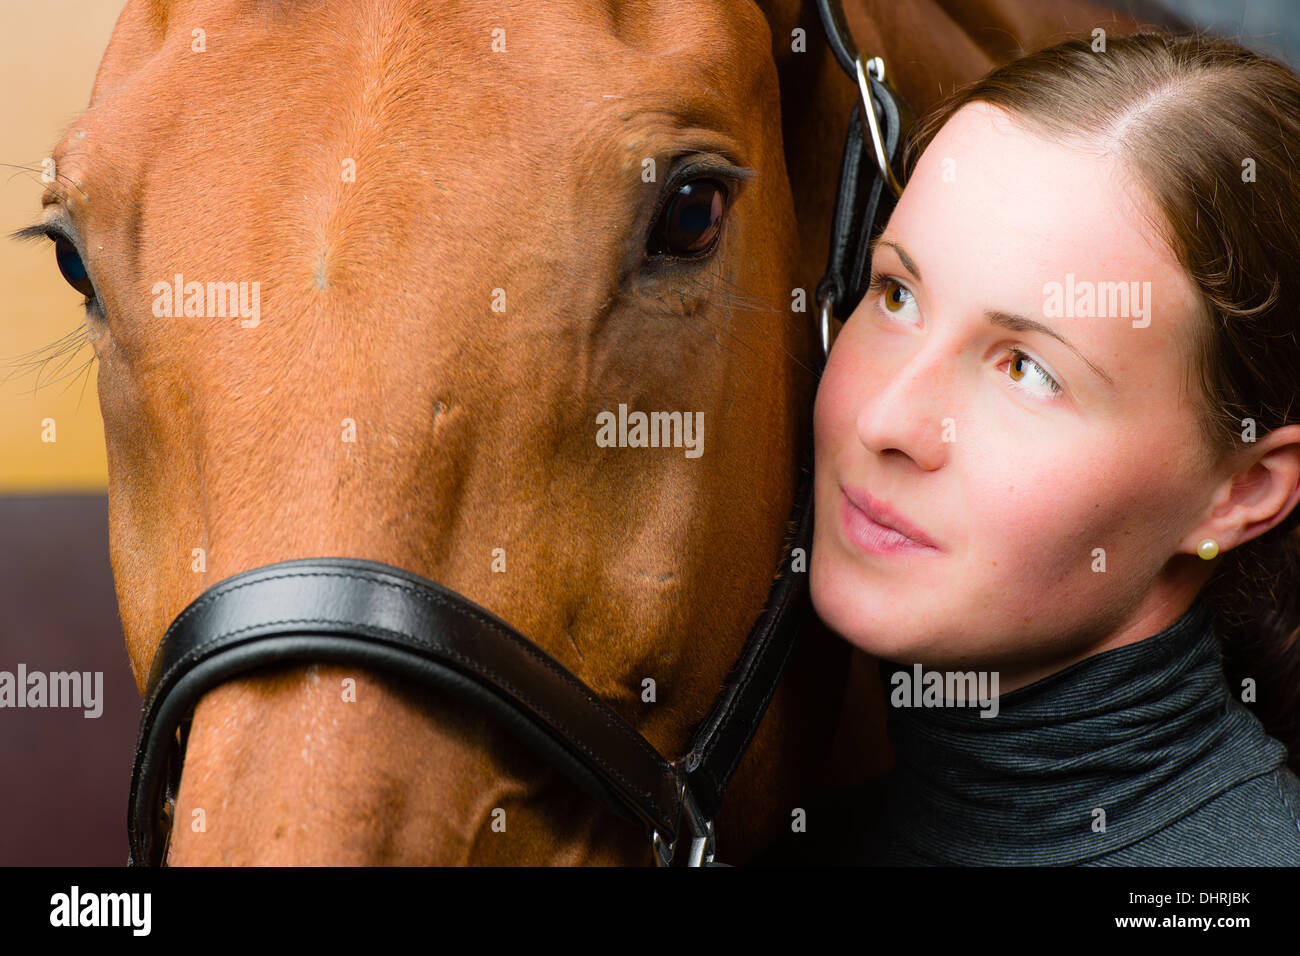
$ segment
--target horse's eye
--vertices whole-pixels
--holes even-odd
[[[75,289],[89,299],[94,299],[95,291],[83,262],[75,247],[69,241],[59,236],[55,241],[56,260],[61,273],[67,282]]]
[[[710,179],[700,179],[685,183],[665,204],[647,242],[647,255],[692,258],[699,258],[711,251],[720,231],[727,192],[723,183]]]

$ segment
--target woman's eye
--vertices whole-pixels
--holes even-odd
[[[1008,375],[1014,386],[1025,391],[1041,394],[1044,388],[1053,396],[1062,392],[1062,387],[1046,369],[1028,354],[1018,349],[1010,348]],[[892,314],[899,314],[910,305],[915,305],[915,299],[906,286],[889,276],[872,273],[868,287],[868,293],[879,292],[880,308]]]
[[[900,311],[906,304],[906,299],[900,300],[900,296],[910,297],[910,292],[893,280],[888,280],[882,297],[886,308],[891,311]]]
[[[69,284],[88,299],[95,299],[95,291],[83,262],[75,247],[66,239],[59,237],[54,240],[55,244],[56,260],[61,273]]]
[[[1031,357],[1022,351],[1012,348],[1009,361],[1008,372],[1012,382],[1020,383],[1028,378],[1032,383],[1035,379],[1048,389],[1053,395],[1061,392],[1061,387],[1051,375]],[[1016,385],[1028,391],[1037,390],[1028,386]]]
[[[688,182],[679,188],[663,207],[648,239],[646,252],[650,256],[663,256],[685,258],[699,258],[711,251],[720,232],[727,195],[726,187],[715,179],[701,179]]]
[[[914,299],[910,291],[895,279],[878,274],[873,274],[868,285],[868,293],[881,292],[880,298],[881,308],[892,314],[897,314],[903,311],[909,303],[914,304]]]

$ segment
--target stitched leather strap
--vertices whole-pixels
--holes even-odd
[[[150,846],[147,813],[156,810],[163,766],[148,756],[163,753],[168,739],[209,688],[238,674],[274,661],[347,661],[390,671],[475,701],[519,733],[618,814],[658,828],[670,841],[676,833],[681,798],[675,772],[642,737],[555,660],[491,612],[436,583],[384,564],[346,558],[320,558],[285,562],[247,571],[219,583],[191,604],[170,627],[155,657],[141,729],[131,799],[137,812],[131,821],[132,843],[141,858],[156,863],[158,848]]]
[[[697,730],[686,764],[689,784],[703,815],[711,820],[718,812],[728,783],[764,715],[792,649],[801,619],[810,612],[807,569],[810,559],[814,511],[810,441],[796,496],[792,520],[796,522],[793,536],[783,552],[783,558],[765,608],[708,715]]]
[[[845,72],[856,82],[856,73],[855,62],[858,52],[845,16],[840,0],[817,0],[819,16],[828,44]]]

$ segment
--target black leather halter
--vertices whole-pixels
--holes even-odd
[[[915,120],[905,101],[889,86],[882,57],[865,58],[855,45],[839,0],[816,0],[829,45],[843,69],[858,88],[859,97],[850,117],[834,211],[827,269],[817,288],[823,356],[828,355],[840,322],[847,320],[863,297],[869,280],[869,244],[884,228],[902,190],[897,168],[901,147]],[[865,108],[870,96],[874,109]]]
[[[330,661],[354,663],[399,675],[479,705],[620,816],[643,826],[662,865],[672,861],[683,811],[693,838],[692,861],[696,866],[712,855],[712,823],[726,786],[767,707],[794,641],[807,601],[806,570],[791,571],[792,548],[801,548],[806,562],[812,530],[811,448],[807,449],[793,513],[796,523],[766,606],[686,755],[670,762],[566,668],[502,619],[456,592],[407,571],[376,562],[342,558],[319,558],[282,562],[237,574],[208,589],[177,617],[164,636],[153,661],[136,752],[128,819],[132,864],[163,862],[190,717],[201,696],[220,682],[263,665],[288,661]]]
[[[802,450],[802,468],[782,557],[764,609],[685,755],[670,761],[573,674],[509,624],[462,595],[412,573],[385,564],[349,558],[317,558],[276,563],[237,574],[207,589],[173,621],[156,651],[146,691],[133,771],[128,812],[131,865],[164,863],[192,713],[202,695],[220,683],[271,663],[324,661],[352,663],[401,676],[479,706],[617,814],[644,828],[661,866],[672,863],[683,819],[692,837],[690,865],[715,865],[713,824],[728,783],[767,709],[808,607],[807,568],[813,521],[812,436]],[[862,255],[876,215],[893,204],[871,162],[864,161],[864,138],[854,108],[838,192],[828,270],[818,289],[819,303],[845,317],[862,296]],[[823,23],[838,59],[853,76],[860,62],[837,2],[818,0]],[[884,84],[868,78],[881,104],[879,119],[890,158],[899,141],[898,109]],[[791,570],[796,548],[805,562],[799,571]]]

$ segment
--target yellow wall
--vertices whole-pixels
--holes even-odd
[[[36,372],[10,368],[13,357],[43,348],[78,327],[82,319],[81,297],[64,282],[55,264],[52,243],[20,244],[3,237],[39,218],[43,186],[39,174],[41,161],[88,102],[96,71],[124,0],[46,0],[6,3],[0,3],[0,165],[0,277],[0,493],[103,490],[108,480],[93,364],[88,370],[80,367],[94,356],[90,344],[47,365],[40,377],[42,384],[80,368],[72,377],[36,388]],[[42,443],[42,419],[56,420],[56,442]],[[69,364],[57,374],[54,366],[70,356]]]

